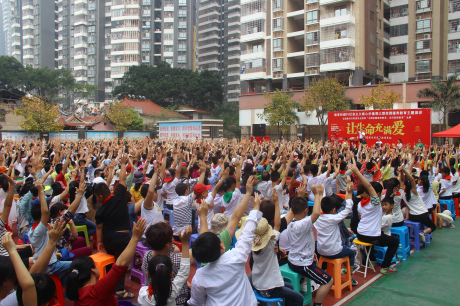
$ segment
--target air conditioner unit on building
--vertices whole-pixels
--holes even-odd
[[[422,60],[422,56],[416,56],[416,60]]]
[[[431,34],[424,34],[424,39],[430,39],[431,38]]]

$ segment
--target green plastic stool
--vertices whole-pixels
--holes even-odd
[[[90,245],[89,238],[87,230],[87,226],[85,225],[79,225],[81,226],[75,225],[77,232],[83,232],[86,240],[87,247],[91,247]],[[68,223],[67,226],[69,229],[70,231],[70,226]]]
[[[294,288],[294,290],[300,293],[304,296],[304,301],[303,305],[305,305],[309,304],[310,306],[313,305],[312,300],[311,283],[309,278],[305,278],[307,279],[307,284],[308,290],[307,292],[301,291],[300,290],[300,281],[303,276],[293,271],[289,268],[288,264],[286,264],[282,266],[281,265],[280,269],[282,277],[284,278],[286,282],[288,282],[292,284]]]

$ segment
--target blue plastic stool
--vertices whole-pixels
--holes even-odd
[[[408,227],[409,233],[410,245],[414,245],[415,251],[420,251],[420,246],[423,245],[426,247],[426,244],[429,244],[432,238],[431,234],[427,234],[426,237],[426,243],[422,243],[420,240],[419,233],[424,231],[425,228],[422,223],[409,221],[407,220],[408,221],[404,221],[404,225]]]
[[[172,228],[174,225],[174,215],[173,210],[170,210],[165,207],[163,211],[163,216],[165,217],[167,214],[169,217],[169,223]]]
[[[387,251],[388,247],[384,247],[376,246],[374,244],[374,250],[378,252],[375,254],[376,258],[376,262],[380,263],[380,265],[383,261]],[[395,263],[397,259],[396,258],[396,253],[391,262],[391,263]]]
[[[357,195],[357,191],[355,189],[353,192],[353,195],[357,196],[355,195]]]
[[[277,303],[278,306],[281,306],[280,302],[283,302],[283,305],[285,305],[284,302],[284,298],[266,298],[261,296],[257,291],[258,290],[254,290],[255,298],[256,296],[257,301],[264,302],[268,303],[269,306],[272,304],[270,303]]]
[[[313,305],[312,301],[311,282],[309,278],[306,278],[307,282],[306,286],[308,287],[308,292],[300,291],[300,281],[303,276],[293,271],[289,268],[288,264],[286,264],[282,266],[281,265],[280,269],[282,277],[284,278],[286,282],[288,282],[292,284],[294,288],[294,290],[300,293],[304,296],[304,301],[303,305],[307,305],[308,304]]]
[[[407,260],[407,256],[409,255],[410,257],[410,248],[409,235],[409,231],[407,227],[406,226],[403,226],[399,227],[393,227],[391,228],[391,232],[392,236],[398,236],[399,238],[399,244],[401,244],[403,250],[402,254],[398,253],[399,256],[401,256],[403,261]]]
[[[448,210],[451,212],[451,216],[455,222],[456,218],[455,204],[454,200],[441,200],[441,199],[439,200],[441,211],[442,212],[447,209]],[[444,206],[445,204],[446,208],[444,210]]]
[[[241,228],[237,228],[235,231],[235,233],[232,239],[232,243],[230,249],[236,248],[235,247],[237,240],[236,235],[236,231],[237,231]]]
[[[312,201],[308,201],[308,207],[313,207],[314,206],[314,202]],[[310,211],[308,215],[311,215]]]

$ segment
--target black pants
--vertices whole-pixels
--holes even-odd
[[[130,240],[129,233],[122,233],[116,232],[114,233],[108,233],[103,235],[103,244],[108,254],[112,255],[117,259],[126,248]],[[116,291],[124,291],[125,276],[123,276],[118,283],[116,287]],[[107,270],[109,271],[111,267]]]
[[[453,196],[441,196],[440,195],[439,200],[451,200]]]
[[[392,224],[392,227],[399,227],[404,226],[404,219],[403,221],[395,223]]]
[[[388,247],[386,252],[385,257],[382,263],[382,268],[386,268],[390,266],[393,258],[397,251],[399,244],[399,238],[386,235],[382,233],[381,236],[376,237],[368,236],[364,236],[357,233],[357,238],[361,241],[374,244],[375,246]],[[373,252],[373,247],[371,251]]]
[[[421,223],[427,227],[431,229],[432,233],[433,232],[436,230],[436,226],[434,222],[430,219],[430,215],[428,212],[420,215],[414,215],[410,214],[409,216],[409,220],[413,222],[417,222]]]

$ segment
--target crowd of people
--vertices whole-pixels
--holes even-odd
[[[449,144],[438,146],[386,144],[368,145],[362,141],[358,146],[328,141],[265,141],[261,143],[222,139],[218,140],[146,139],[128,139],[63,141],[2,141],[0,153],[0,284],[0,305],[47,305],[57,288],[50,275],[58,276],[69,300],[75,305],[118,305],[120,300],[129,300],[138,305],[257,305],[254,289],[263,297],[285,298],[285,305],[303,305],[304,296],[282,278],[280,266],[285,265],[302,276],[301,291],[308,291],[307,278],[315,284],[314,305],[321,305],[333,284],[333,277],[317,264],[320,256],[331,259],[348,257],[353,274],[364,263],[355,261],[357,249],[352,238],[388,248],[378,271],[382,274],[393,274],[398,271],[392,262],[399,245],[399,238],[391,236],[391,228],[403,226],[405,220],[422,223],[426,228],[419,236],[421,242],[439,226],[455,228],[449,211],[439,214],[440,224],[435,224],[432,218],[440,199],[460,198],[460,183],[458,170],[459,148]],[[141,261],[146,284],[137,292],[127,292],[124,281],[139,242],[150,249]],[[103,278],[90,255],[98,251],[115,256],[115,262]],[[76,226],[84,226],[97,245],[96,250],[88,247],[85,238],[79,236]],[[193,262],[200,264],[190,285],[187,281]],[[371,265],[376,265],[373,250],[370,255]],[[191,234],[197,234],[193,243],[189,245]],[[246,274],[248,260],[252,273]],[[344,219],[350,219],[349,226],[345,225]],[[352,277],[352,286],[359,283]],[[234,235],[237,242],[232,246]]]

